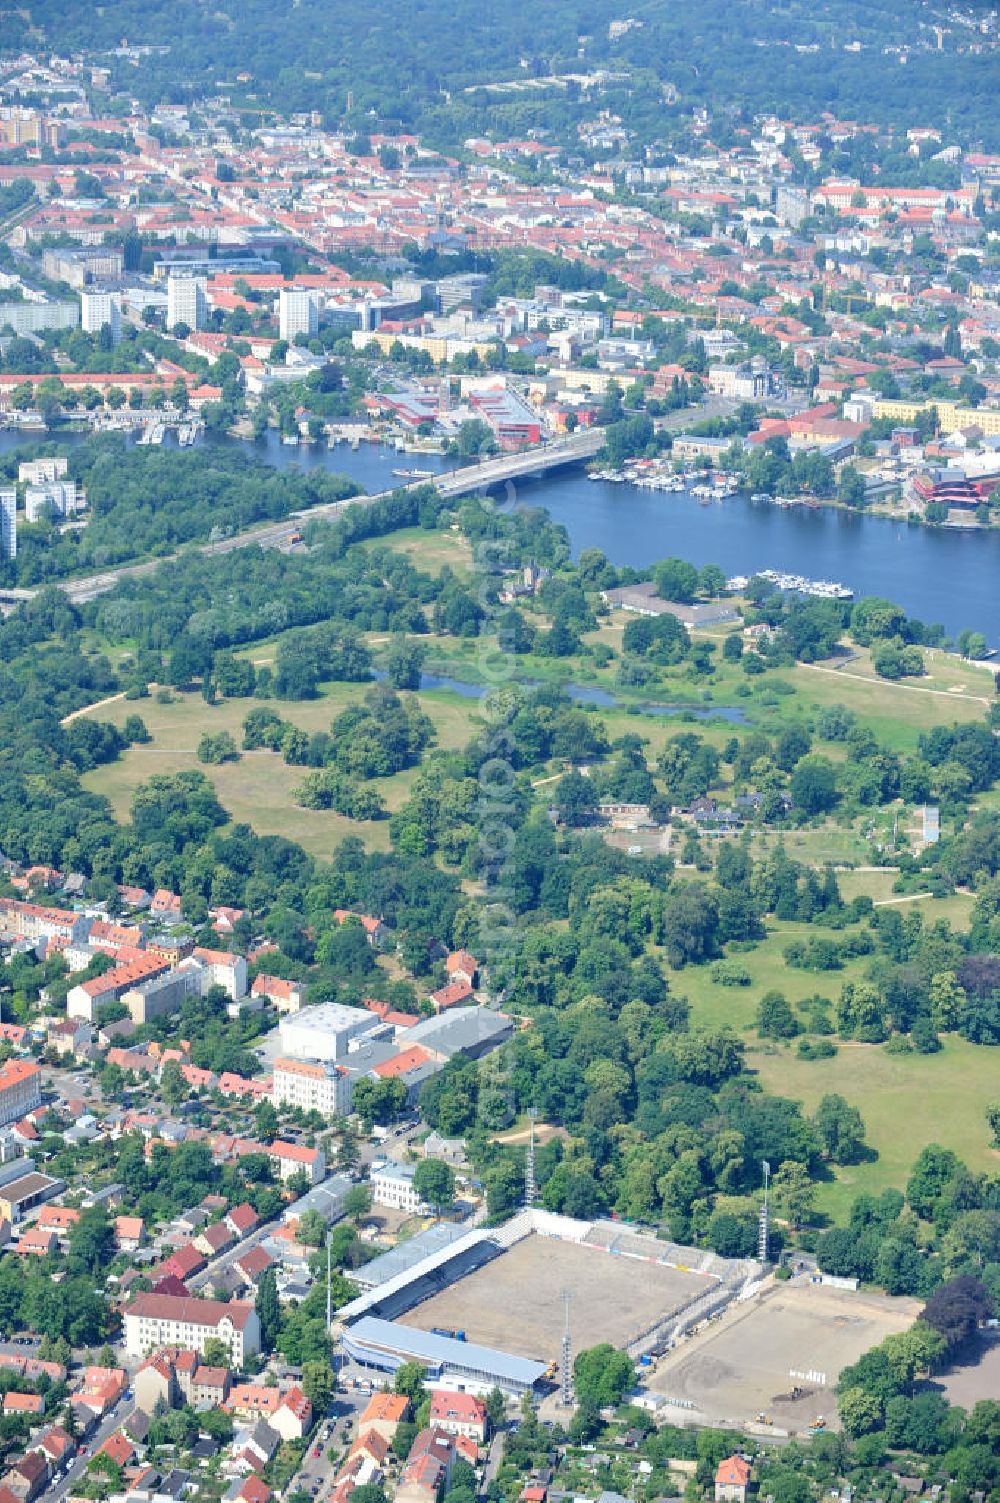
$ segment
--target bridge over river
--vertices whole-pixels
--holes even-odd
[[[500,456],[462,467],[429,480],[414,480],[398,487],[408,491],[431,482],[443,496],[450,499],[473,493],[501,489],[520,478],[533,477],[592,458],[605,441],[602,429],[587,429],[562,439],[520,452]],[[196,550],[205,555],[219,554],[250,546],[269,548],[286,546],[308,520],[334,518],[348,506],[370,504],[393,493],[384,491],[318,506],[295,514],[280,522],[254,526],[226,538],[202,545]],[[162,558],[118,567],[97,574],[56,582],[74,604],[81,604],[113,589],[121,579],[142,577],[155,571],[161,564],[182,556],[178,553]],[[32,598],[38,591],[33,589],[0,589],[0,603],[13,605]]]

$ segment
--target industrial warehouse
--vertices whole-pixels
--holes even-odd
[[[638,1358],[668,1351],[686,1331],[757,1289],[762,1269],[755,1261],[734,1260],[657,1239],[611,1222],[588,1223],[530,1208],[501,1227],[463,1232],[439,1225],[373,1261],[360,1272],[365,1290],[338,1314],[342,1350],[354,1363],[391,1373],[410,1360],[422,1363],[437,1386],[481,1394],[496,1386],[513,1396],[555,1385],[571,1354],[575,1327],[586,1334],[580,1345],[608,1341]]]

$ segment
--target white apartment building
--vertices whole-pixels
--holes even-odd
[[[167,327],[172,330],[181,323],[193,331],[203,328],[207,318],[207,280],[201,277],[189,276],[169,276],[167,286]]]
[[[3,486],[0,490],[0,556],[9,559],[15,559],[17,550],[16,517],[16,488]]]
[[[228,1303],[175,1295],[140,1293],[124,1310],[125,1346],[127,1354],[134,1358],[145,1356],[152,1350],[164,1346],[194,1349],[202,1353],[209,1337],[218,1337],[230,1348],[232,1367],[240,1369],[245,1358],[260,1351],[260,1328],[255,1308],[252,1304],[235,1301]]]
[[[18,479],[20,483],[39,485],[60,480],[66,477],[68,470],[68,458],[64,456],[55,456],[25,461],[19,463]]]
[[[48,515],[61,519],[74,514],[80,509],[81,501],[75,480],[58,479],[27,486],[25,493],[25,514],[27,523],[33,523]]]
[[[206,968],[207,976],[203,990],[207,991],[212,985],[221,986],[233,1001],[243,997],[247,994],[247,966],[245,957],[237,953],[221,951],[196,946],[192,956]]]
[[[108,291],[84,290],[81,294],[81,325],[83,332],[97,335],[106,324],[110,327],[113,345],[121,340],[121,315],[120,302],[117,294]]]
[[[279,334],[281,339],[291,343],[301,334],[311,337],[317,333],[319,325],[317,300],[315,293],[307,289],[293,287],[279,289]]]
[[[351,1109],[353,1077],[345,1068],[330,1061],[311,1061],[279,1057],[274,1061],[273,1078],[273,1105],[298,1107],[305,1111],[314,1110],[329,1118],[347,1116]]]
[[[413,1187],[414,1166],[390,1160],[382,1169],[372,1171],[370,1178],[373,1203],[411,1214],[426,1213],[430,1208]]]

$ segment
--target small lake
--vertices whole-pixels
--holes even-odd
[[[639,715],[674,716],[697,720],[722,719],[737,724],[748,724],[748,719],[744,711],[736,707],[703,705],[667,704],[626,700],[599,686],[580,685],[571,682],[564,686],[569,697],[580,705],[622,710]],[[467,681],[452,676],[421,672],[420,690],[444,690],[468,699],[481,699],[490,691],[490,686]],[[539,682],[532,680],[514,680],[526,689],[539,688]],[[374,670],[373,675],[378,680],[385,679],[384,671]]]

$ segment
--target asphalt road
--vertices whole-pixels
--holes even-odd
[[[319,1433],[325,1437],[321,1442],[314,1437],[298,1471],[284,1490],[286,1496],[295,1491],[303,1491],[321,1499],[331,1490],[334,1479],[346,1451],[356,1436],[357,1417],[367,1404],[370,1394],[348,1389],[335,1395]],[[318,1445],[320,1456],[314,1455]]]
[[[74,1489],[75,1485],[82,1481],[89,1462],[101,1444],[123,1424],[135,1410],[134,1401],[123,1396],[96,1429],[84,1442],[86,1452],[77,1455],[64,1476],[49,1486],[44,1495],[47,1500],[59,1500]]]

